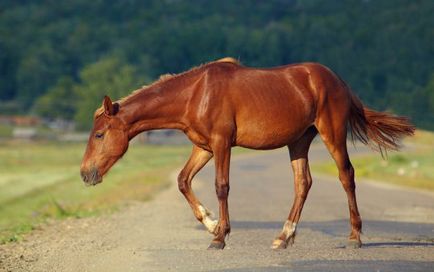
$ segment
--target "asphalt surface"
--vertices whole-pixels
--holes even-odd
[[[434,195],[414,190],[375,184],[363,181],[357,182],[357,194],[359,207],[363,221],[363,248],[351,249],[345,247],[350,228],[346,195],[337,178],[323,177],[313,174],[313,185],[303,211],[294,245],[285,250],[270,250],[271,242],[280,231],[292,205],[293,195],[293,180],[286,148],[276,151],[248,153],[234,158],[231,164],[231,187],[229,205],[232,231],[226,242],[226,247],[223,251],[205,250],[212,238],[195,219],[187,203],[177,189],[173,175],[173,186],[146,203],[137,203],[114,214],[96,218],[72,219],[53,224],[33,232],[24,242],[0,246],[0,271],[356,271],[434,271]],[[213,211],[218,211],[215,195],[213,161],[195,179],[193,187],[201,202]],[[311,161],[330,160],[328,153],[321,146],[315,145],[310,152]]]

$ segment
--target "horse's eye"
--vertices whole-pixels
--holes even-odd
[[[98,132],[96,133],[95,134],[95,138],[99,139],[103,138],[104,134],[102,132]]]

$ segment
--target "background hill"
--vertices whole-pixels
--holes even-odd
[[[201,63],[226,56],[233,56],[249,66],[271,66],[304,61],[317,61],[329,66],[348,82],[367,105],[378,110],[387,110],[410,116],[418,126],[434,130],[434,15],[434,2],[430,0],[355,0],[339,1],[317,0],[229,1],[187,1],[169,0],[87,1],[83,0],[67,1],[26,1],[4,0],[0,4],[0,114],[34,114],[45,117],[76,120],[81,128],[88,128],[92,112],[106,92],[117,98],[165,73],[177,73]]]

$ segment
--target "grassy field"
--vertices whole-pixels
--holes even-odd
[[[168,185],[168,174],[174,169],[181,166],[186,161],[191,150],[191,146],[155,146],[133,145],[123,159],[114,166],[101,185],[93,187],[85,187],[80,178],[79,171],[80,162],[85,148],[85,144],[34,143],[10,143],[0,145],[0,243],[19,239],[21,234],[29,231],[47,220],[68,217],[80,217],[98,214],[112,211],[132,200],[145,200],[153,196],[155,192]]]
[[[434,132],[417,131],[415,136],[407,139],[404,143],[408,148],[401,152],[389,152],[387,159],[382,159],[380,155],[376,154],[365,156],[352,157],[352,162],[356,170],[356,177],[366,178],[372,180],[423,189],[434,191]],[[321,173],[337,175],[337,169],[332,161],[327,163],[313,164],[311,167],[313,171]]]
[[[13,130],[11,126],[1,125],[0,123],[0,138],[4,137],[7,138],[12,136],[12,132]]]

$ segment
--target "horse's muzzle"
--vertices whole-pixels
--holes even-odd
[[[89,171],[87,171],[81,170],[80,174],[81,174],[82,179],[86,185],[91,186],[91,185],[93,186],[97,184],[102,182],[102,176],[101,176],[96,168],[93,168]]]

